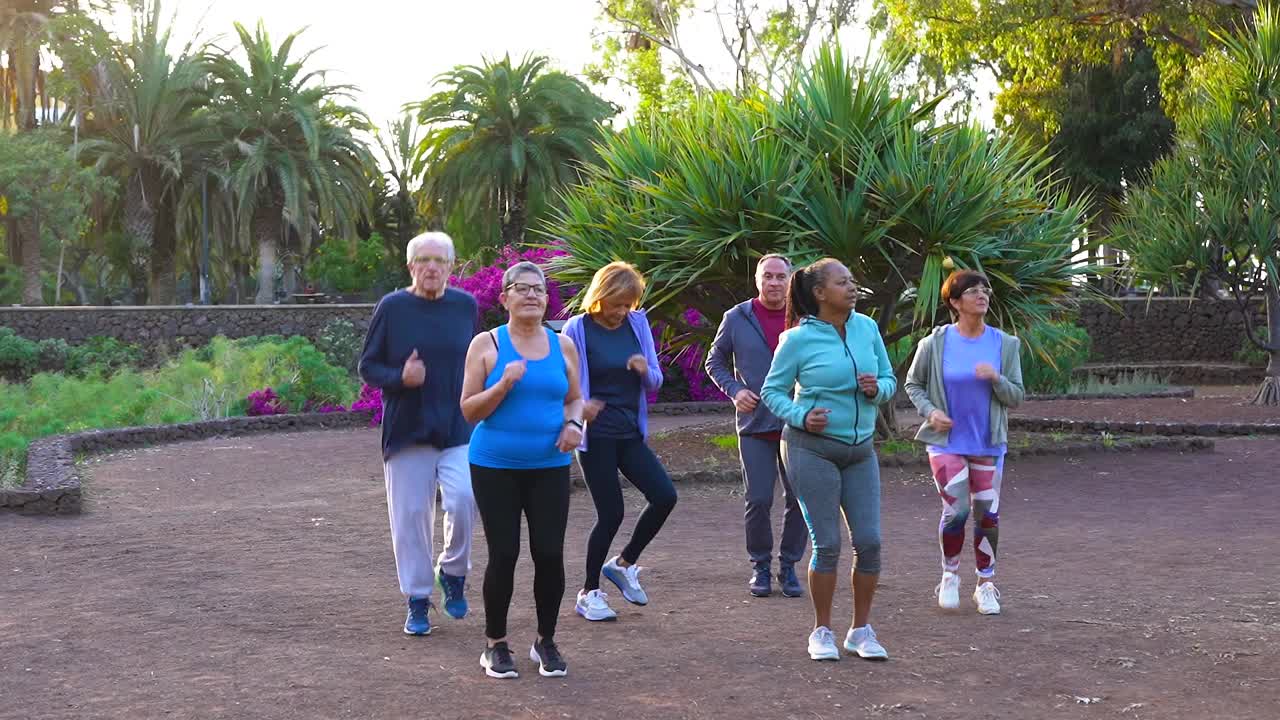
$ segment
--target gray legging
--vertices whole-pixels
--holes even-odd
[[[856,569],[858,573],[875,574],[880,573],[880,484],[878,460],[871,439],[855,445],[787,426],[783,431],[782,452],[784,463],[810,532],[813,547],[811,570],[821,573],[835,573],[840,555],[842,510],[856,555]]]

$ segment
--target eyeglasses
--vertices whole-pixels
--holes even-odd
[[[517,283],[508,284],[505,289],[518,295],[526,296],[531,295],[538,297],[545,296],[547,292],[545,287],[541,285],[522,283]]]
[[[961,296],[976,297],[982,295],[990,298],[994,294],[991,287],[979,285],[968,289],[963,292]]]
[[[434,262],[442,266],[450,264],[450,260],[448,258],[439,256],[416,256],[411,260],[411,264],[420,265],[425,265]]]

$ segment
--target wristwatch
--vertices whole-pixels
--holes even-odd
[[[576,427],[580,430],[584,430],[584,426],[582,422],[576,419],[571,418],[564,421],[568,424],[574,425]]]

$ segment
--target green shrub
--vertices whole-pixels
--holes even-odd
[[[324,288],[334,291],[346,293],[368,290],[378,283],[386,273],[384,269],[389,263],[388,253],[381,236],[375,233],[369,239],[358,242],[353,247],[347,240],[339,238],[329,238],[315,248],[313,256],[308,264],[308,276],[313,278]]]
[[[1068,394],[1079,395],[1113,394],[1136,395],[1169,389],[1167,377],[1144,371],[1135,371],[1130,373],[1120,373],[1113,379],[1090,377],[1071,381],[1066,391]]]
[[[309,404],[349,404],[359,389],[345,369],[331,364],[307,339],[299,336],[289,337],[267,336],[232,340],[220,337],[214,339],[204,348],[183,352],[178,364],[198,363],[217,390],[228,389],[238,398],[243,399],[252,391],[270,387],[281,397],[290,412],[302,412]],[[242,405],[234,411],[244,412]]]
[[[315,345],[325,356],[330,364],[344,368],[352,377],[356,375],[360,354],[362,350],[364,337],[351,322],[343,319],[337,319],[326,324],[316,340]]]
[[[1072,381],[1072,370],[1088,361],[1091,347],[1090,338],[1084,329],[1068,322],[1051,322],[1036,325],[1020,335],[1024,345],[1021,358],[1025,391],[1032,393],[1064,393],[1070,388]]]
[[[1242,341],[1241,347],[1234,356],[1236,361],[1257,367],[1265,367],[1269,361],[1269,354],[1264,350],[1258,347],[1246,337]],[[1264,336],[1269,336],[1268,332]]]
[[[65,351],[65,368],[67,372],[77,376],[98,375],[109,375],[120,369],[140,366],[142,359],[142,351],[139,346],[121,341],[115,338],[102,336],[90,337],[84,344],[69,347]]]
[[[56,338],[43,339],[37,343],[38,351],[38,357],[37,366],[39,371],[46,372],[59,372],[66,369],[68,356],[72,347],[64,340]]]
[[[10,328],[0,327],[0,377],[12,379],[22,379],[27,377],[35,371],[39,358],[39,348],[37,343],[19,336]]]

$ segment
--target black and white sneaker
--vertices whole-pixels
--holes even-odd
[[[518,673],[510,650],[506,642],[501,642],[491,646],[487,647],[481,656],[480,661],[481,666],[489,677],[504,679],[518,678]]]
[[[567,666],[554,642],[550,640],[535,641],[530,650],[530,659],[539,664],[539,674],[544,677],[564,677],[567,673]]]

